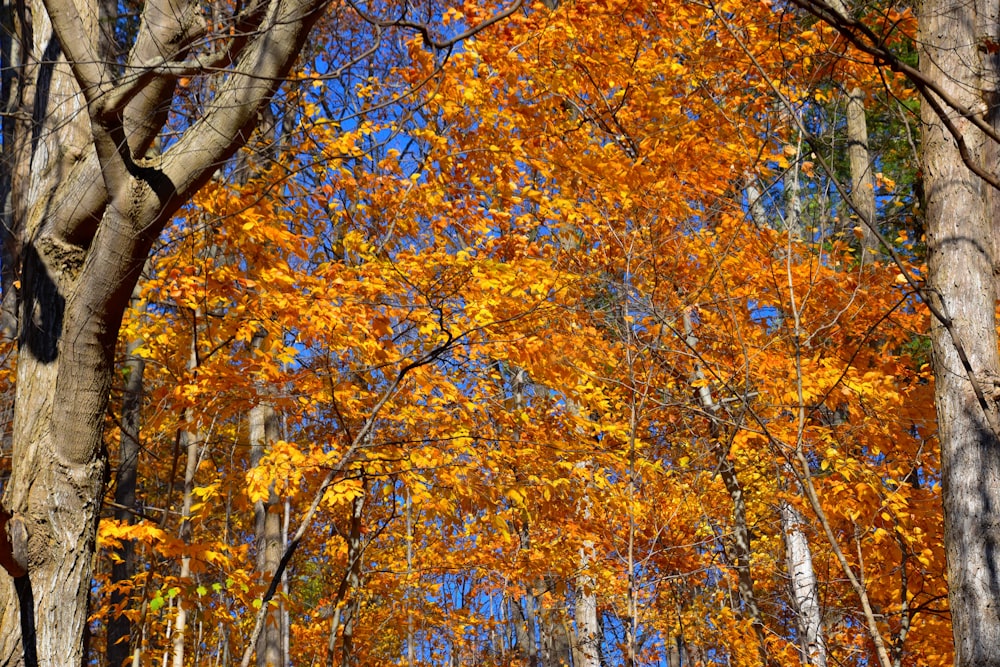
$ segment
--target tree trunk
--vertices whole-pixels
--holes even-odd
[[[879,252],[879,242],[872,227],[876,220],[876,205],[872,164],[868,143],[867,121],[864,103],[865,95],[864,91],[856,87],[849,92],[847,100],[847,136],[851,176],[851,201],[861,219],[861,254],[862,262],[871,261]]]
[[[134,511],[136,503],[136,489],[139,449],[139,433],[142,402],[143,378],[145,364],[143,358],[133,355],[139,343],[134,341],[129,346],[125,369],[125,384],[122,408],[120,445],[114,497],[116,505],[114,515],[118,521],[134,523]],[[107,628],[107,659],[110,667],[120,667],[128,661],[137,646],[131,621],[123,612],[108,619]],[[133,540],[123,540],[120,548],[114,550],[118,559],[113,559],[111,581],[119,587],[111,596],[111,607],[126,604],[130,596],[126,586],[135,572],[135,545]]]
[[[203,112],[160,157],[147,158],[147,151],[162,128],[173,97],[176,75],[150,67],[149,63],[186,58],[189,46],[205,28],[197,2],[150,0],[143,7],[144,16],[120,78],[99,54],[99,2],[88,0],[31,0],[16,5],[15,35],[3,44],[19,53],[23,69],[4,73],[4,102],[17,107],[14,117],[4,117],[0,189],[10,188],[3,214],[9,231],[3,255],[19,269],[18,368],[13,437],[13,471],[2,502],[12,516],[9,529],[25,539],[15,555],[29,573],[15,583],[0,582],[0,665],[82,665],[98,511],[105,479],[106,460],[102,436],[120,321],[151,245],[169,219],[248,138],[258,120],[258,113],[287,73],[323,3],[318,0],[260,0],[241,15],[224,64],[232,66],[214,75],[216,93]],[[4,274],[5,301],[13,292],[9,274]]]
[[[182,504],[181,521],[179,535],[185,545],[190,545],[192,538],[191,513],[195,476],[199,467],[201,447],[203,439],[192,409],[187,409],[185,417],[185,428],[181,435],[181,442],[186,454],[186,460]],[[185,644],[188,626],[188,609],[182,593],[175,598],[177,606],[172,641],[172,667],[184,667]],[[178,577],[182,583],[191,576],[191,558],[186,553],[181,559],[181,565]],[[196,354],[192,349],[192,368],[195,364]]]
[[[788,144],[786,148],[786,153],[791,153],[790,166],[784,173],[782,179],[785,198],[784,229],[793,239],[803,239],[802,226],[801,201],[800,193],[801,189],[799,177],[799,160],[802,155],[798,144]]]
[[[348,590],[353,592],[344,624],[342,640],[342,665],[346,666],[358,664],[353,645],[354,634],[357,626],[360,609],[360,596],[363,552],[365,547],[362,534],[363,511],[365,503],[365,492],[352,500],[351,525],[348,540],[348,555],[349,561],[347,575],[347,582]]]
[[[826,667],[827,662],[825,641],[823,633],[821,610],[819,603],[817,582],[813,565],[810,545],[802,527],[805,523],[803,518],[796,508],[787,502],[781,502],[779,510],[786,551],[786,564],[790,580],[793,601],[797,615],[797,622],[803,654],[803,663],[819,667]]]
[[[997,551],[1000,544],[1000,441],[997,434],[998,412],[994,394],[1000,366],[995,316],[996,291],[994,285],[993,222],[988,215],[987,186],[963,162],[956,139],[926,100],[921,107],[924,182],[925,186],[929,300],[944,317],[932,319],[933,362],[939,440],[941,445],[946,558],[957,667],[988,667],[1000,665],[1000,572],[997,567]],[[923,74],[959,103],[973,110],[996,102],[994,62],[981,62],[989,48],[982,46],[997,23],[995,4],[949,0],[928,0],[922,4],[919,19],[920,66]],[[994,173],[997,165],[984,163],[989,156],[985,135],[965,119],[951,113],[951,121],[966,146],[969,158]]]
[[[873,228],[876,221],[876,202],[874,186],[873,162],[869,151],[867,119],[865,108],[865,92],[859,87],[855,87],[848,92],[846,115],[847,135],[851,180],[851,190],[850,197],[852,206],[861,219],[860,223],[861,233],[861,259],[862,263],[872,260],[878,255],[880,244]],[[844,16],[852,16],[843,0],[831,0],[829,5]]]
[[[598,620],[597,598],[594,578],[589,574],[588,570],[594,557],[595,546],[593,540],[585,539],[580,547],[579,564],[580,572],[576,578],[576,601],[575,610],[576,632],[576,652],[573,664],[577,667],[600,667],[600,647],[601,635]],[[586,494],[580,502],[582,519],[585,524],[589,524],[592,516],[591,501]],[[584,464],[588,472],[591,466]]]
[[[517,647],[519,652],[529,667],[538,667],[538,654],[535,637],[536,633],[536,620],[534,612],[535,599],[531,591],[527,591],[525,595],[519,600],[511,600],[510,604],[511,610],[511,619],[514,623],[514,627]]]
[[[275,493],[271,491],[268,499],[256,502],[254,508],[257,543],[257,568],[262,581],[268,583],[276,570],[283,551],[283,538],[280,511],[282,507]],[[265,403],[260,403],[251,409],[249,417],[249,430],[252,466],[257,466],[270,445],[278,439],[279,429],[278,417],[273,407]],[[272,606],[257,645],[257,667],[282,667],[282,626],[281,611],[278,606]]]

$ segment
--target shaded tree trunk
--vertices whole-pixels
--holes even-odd
[[[282,521],[279,513],[282,507],[275,493],[271,491],[267,500],[256,501],[254,507],[257,549],[257,565],[259,576],[267,583],[276,571],[283,549]],[[249,417],[249,433],[251,452],[251,466],[257,466],[271,444],[277,441],[279,433],[278,415],[272,407],[265,403],[261,403],[251,409]],[[283,663],[281,609],[277,606],[271,606],[268,618],[259,638],[257,646],[257,667],[280,667]]]
[[[13,439],[13,471],[3,499],[14,529],[26,537],[16,556],[29,572],[14,585],[8,580],[0,583],[0,665],[76,665],[84,663],[84,643],[97,521],[107,462],[102,436],[120,321],[153,241],[170,218],[247,139],[258,121],[258,113],[290,68],[323,4],[317,0],[263,0],[249,4],[240,16],[222,65],[232,65],[216,75],[215,95],[203,112],[160,157],[148,158],[146,153],[163,127],[177,76],[158,67],[162,61],[183,61],[205,27],[197,2],[147,1],[137,37],[119,77],[99,54],[98,1],[36,0],[19,4],[14,34],[7,46],[16,44],[22,68],[5,85],[5,102],[18,108],[11,125],[4,121],[3,188],[10,188],[4,212],[10,231],[4,253],[20,281],[19,348]],[[13,293],[9,273],[4,274],[5,299]],[[194,61],[192,74],[215,72]]]
[[[116,505],[114,515],[118,521],[134,523],[135,516],[137,475],[140,446],[139,436],[145,361],[133,353],[140,343],[134,342],[129,345],[125,368],[125,384],[122,408],[119,459],[116,477],[114,500]],[[110,617],[107,626],[107,660],[110,667],[119,667],[129,660],[138,645],[130,619],[125,613]],[[135,572],[135,545],[133,540],[123,540],[121,546],[114,551],[117,557],[113,559],[111,577],[113,583],[119,586],[111,595],[111,607],[126,604],[129,597],[127,585]]]
[[[926,100],[921,106],[928,265],[928,293],[930,302],[943,317],[932,319],[933,364],[939,440],[941,444],[943,500],[945,515],[945,544],[957,667],[987,667],[1000,665],[1000,572],[997,567],[997,550],[1000,543],[1000,442],[996,426],[1000,422],[995,395],[1000,366],[995,316],[994,253],[995,222],[989,216],[987,185],[964,164],[955,135]],[[997,3],[928,0],[920,5],[918,41],[922,73],[960,104],[972,109],[986,108],[991,117],[997,113],[996,64],[985,46],[997,29]],[[952,113],[951,121],[971,160],[995,174],[997,168],[985,135],[968,121]]]

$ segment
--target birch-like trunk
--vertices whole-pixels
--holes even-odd
[[[579,556],[579,573],[575,579],[576,599],[575,607],[576,637],[574,665],[578,667],[600,667],[600,646],[601,636],[598,618],[597,596],[595,588],[596,583],[588,571],[594,558],[595,546],[593,540],[585,539],[580,547]],[[592,517],[592,500],[585,494],[580,503],[579,511],[584,524],[589,524]],[[589,471],[589,465],[584,467]]]
[[[803,655],[803,663],[819,667],[826,667],[827,661],[826,647],[822,624],[822,615],[818,595],[818,585],[813,565],[811,550],[807,537],[802,529],[804,519],[795,507],[786,502],[782,502],[779,507],[782,533],[785,541],[786,561],[793,601],[797,614],[796,618],[799,631]]]

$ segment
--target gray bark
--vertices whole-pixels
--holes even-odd
[[[114,515],[118,521],[133,523],[136,500],[138,461],[140,448],[139,435],[143,388],[144,360],[133,353],[140,343],[134,342],[129,345],[125,368],[126,375],[121,420],[121,434],[114,496],[116,505]],[[108,619],[107,630],[107,661],[113,667],[120,667],[130,659],[137,645],[132,625],[125,613]],[[112,563],[111,581],[121,585],[130,580],[135,572],[136,562],[135,545],[132,540],[123,540],[120,548],[116,549],[117,559]],[[130,596],[117,589],[111,596],[112,607],[124,603]]]
[[[957,666],[986,667],[1000,665],[1000,571],[997,566],[1000,543],[1000,440],[997,433],[998,414],[994,390],[1000,371],[995,315],[995,235],[987,186],[964,164],[955,136],[926,100],[921,111],[930,302],[944,317],[932,319],[933,363],[939,439],[941,443],[945,544]],[[953,99],[971,109],[987,109],[990,117],[996,114],[996,65],[982,42],[998,29],[996,3],[929,0],[921,4],[919,18],[920,71]],[[956,114],[950,120],[968,152],[968,158],[993,173],[997,166],[988,162],[995,153],[980,130]]]
[[[323,4],[317,0],[271,0],[253,4],[245,11],[225,57],[210,63],[227,71],[216,75],[216,93],[203,114],[160,157],[145,157],[160,130],[173,95],[177,69],[162,63],[184,59],[202,27],[197,2],[151,0],[144,5],[139,35],[118,78],[99,55],[98,0],[26,2],[13,37],[25,66],[7,81],[7,103],[17,107],[13,125],[4,124],[3,168],[9,170],[9,192],[4,213],[16,251],[5,248],[5,260],[15,257],[21,283],[18,372],[13,440],[13,472],[2,502],[27,540],[16,556],[27,566],[28,576],[0,583],[0,665],[82,665],[97,516],[107,462],[101,435],[112,377],[114,350],[123,313],[151,245],[169,219],[247,139],[256,124],[259,110],[288,72]],[[197,75],[198,62],[183,70]],[[5,273],[5,297],[12,285]]]
[[[802,229],[801,200],[800,193],[801,189],[799,177],[799,166],[800,150],[797,146],[791,146],[794,150],[790,168],[783,174],[783,188],[785,196],[784,229],[792,238],[799,239],[803,238]]]
[[[282,521],[280,513],[282,506],[276,494],[272,490],[267,500],[257,501],[254,506],[257,548],[257,568],[263,582],[268,582],[276,571],[283,549]],[[257,466],[268,448],[278,439],[279,431],[278,416],[273,407],[265,403],[260,403],[251,409],[249,417],[249,435],[251,451],[251,466]],[[257,644],[257,667],[283,667],[281,609],[272,605]]]
[[[864,103],[865,97],[864,91],[856,87],[849,92],[847,99],[847,120],[848,148],[851,176],[851,199],[853,207],[861,218],[861,251],[862,262],[871,261],[879,252],[879,243],[873,228],[876,221],[876,205],[872,164],[868,142],[867,120]]]
[[[876,222],[876,202],[874,188],[873,162],[869,151],[867,119],[865,109],[865,92],[859,87],[854,87],[848,93],[846,110],[848,151],[851,179],[851,190],[850,195],[852,207],[861,219],[861,258],[863,263],[876,257],[880,249],[879,242],[874,229]],[[851,15],[844,0],[830,0],[830,6],[845,17]]]
[[[756,176],[750,173],[747,173],[744,180],[745,184],[744,190],[748,205],[751,221],[759,228],[763,229],[771,226],[768,219],[763,199],[763,194],[758,185]]]

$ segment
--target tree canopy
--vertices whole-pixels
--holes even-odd
[[[268,0],[250,3],[114,2],[5,2],[1,190],[4,199],[3,320],[4,469],[0,665],[124,665],[573,665],[879,665],[883,667],[990,664],[989,624],[963,600],[996,605],[1000,582],[975,580],[992,547],[993,455],[997,421],[992,175],[999,157],[994,107],[997,12],[975,7],[968,40],[946,21],[931,40],[938,9],[880,2],[625,0],[521,3]]]

